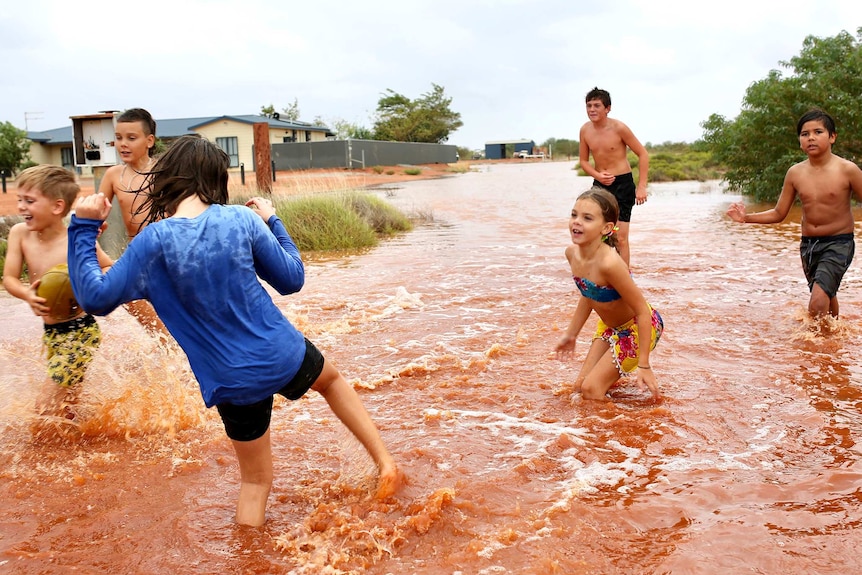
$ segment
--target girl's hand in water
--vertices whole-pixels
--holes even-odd
[[[571,359],[574,355],[576,344],[576,337],[565,334],[560,340],[555,349],[557,360],[564,360]]]
[[[654,399],[657,400],[661,397],[655,376],[652,369],[638,369],[637,380],[638,385],[641,390],[649,389],[652,394]]]

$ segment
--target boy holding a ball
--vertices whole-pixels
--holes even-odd
[[[44,323],[43,343],[47,352],[48,374],[53,390],[48,401],[39,410],[45,413],[73,419],[74,388],[83,378],[85,371],[101,341],[100,331],[95,319],[76,304],[72,295],[63,294],[63,282],[39,289],[44,274],[56,266],[64,266],[67,261],[67,228],[64,220],[76,199],[80,189],[73,173],[59,166],[39,165],[23,170],[17,180],[18,212],[25,220],[13,226],[9,232],[6,258],[3,273],[3,285],[10,294],[27,302],[35,315],[41,317]],[[114,262],[97,244],[98,264],[106,269]],[[29,285],[22,280],[25,264]]]

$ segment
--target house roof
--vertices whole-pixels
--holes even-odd
[[[34,142],[46,144],[72,144],[72,127],[71,125],[66,127],[49,130],[36,132],[32,131],[27,131],[27,138]]]
[[[325,131],[327,136],[335,134],[327,127],[299,121],[278,120],[260,115],[223,115],[173,119],[156,119],[156,137],[163,139],[172,139],[187,134],[195,133],[196,129],[218,121],[226,120],[247,124],[265,122],[269,124],[270,128],[292,130],[306,130]],[[73,139],[71,123],[69,126],[43,131],[28,131],[27,136],[31,141],[49,145],[71,144]]]

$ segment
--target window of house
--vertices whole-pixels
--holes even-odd
[[[73,149],[70,147],[64,147],[60,149],[61,155],[61,166],[69,170],[73,170],[74,168]]]
[[[312,140],[311,135],[311,131],[305,131],[305,141],[309,142]]]
[[[239,167],[238,142],[236,137],[216,137],[216,145],[228,154],[230,161],[230,167]]]

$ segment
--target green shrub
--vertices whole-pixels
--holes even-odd
[[[368,223],[339,197],[330,195],[318,195],[276,201],[276,211],[300,251],[320,251],[370,247],[376,245],[378,240],[374,231]]]
[[[373,166],[372,169],[376,174],[380,174],[383,173],[385,167],[377,165],[375,166]]]
[[[668,143],[654,146],[649,144],[645,146],[649,153],[649,167],[648,182],[683,181],[703,181],[722,178],[722,170],[710,152],[700,150],[697,146],[685,143]],[[639,181],[638,168],[639,160],[632,152],[628,150],[627,157],[632,169],[634,180]],[[578,166],[578,174],[583,176],[587,174]]]
[[[413,228],[409,219],[390,204],[377,196],[366,194],[357,194],[345,194],[344,200],[351,210],[357,213],[377,234],[386,235],[392,235],[396,233],[408,231]]]
[[[404,174],[409,175],[417,175],[421,174],[422,170],[419,168],[408,168],[404,170]]]

